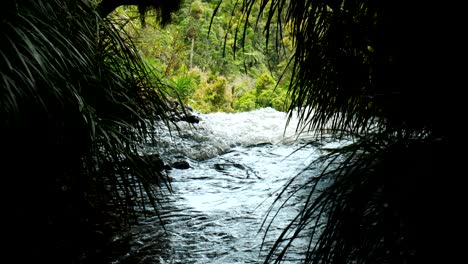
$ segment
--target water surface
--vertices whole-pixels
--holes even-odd
[[[282,207],[281,213],[275,214],[278,208],[283,203],[278,203],[272,208],[273,201],[279,197],[284,185],[295,176],[299,174],[313,161],[321,155],[324,142],[311,144],[313,135],[303,134],[300,138],[296,133],[295,120],[291,120],[291,125],[285,129],[286,121],[286,114],[267,108],[250,112],[233,114],[219,113],[201,115],[201,122],[192,126],[183,122],[179,123],[180,131],[171,134],[166,130],[158,130],[160,141],[154,147],[168,163],[183,160],[190,164],[191,168],[184,170],[173,169],[167,173],[172,179],[173,194],[162,201],[161,218],[165,225],[165,231],[161,226],[158,217],[147,218],[131,230],[130,250],[125,256],[121,256],[115,263],[262,263],[268,250],[289,221],[300,212],[304,194],[299,193]],[[289,254],[287,263],[300,263],[307,244],[307,239],[298,239]],[[287,198],[295,186],[299,186],[312,176],[317,174],[317,170],[313,166],[294,181],[288,191],[278,198]],[[330,142],[325,148],[333,147],[336,143]],[[270,224],[273,214],[276,219]],[[266,217],[270,209],[273,213]]]

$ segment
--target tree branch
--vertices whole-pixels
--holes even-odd
[[[98,7],[98,11],[101,16],[101,17],[105,17],[113,11],[118,7],[124,5],[130,5],[155,6],[159,6],[163,4],[163,0],[103,0],[99,3]]]

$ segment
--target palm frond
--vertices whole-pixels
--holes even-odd
[[[432,85],[441,85],[445,87],[453,76],[448,70],[442,69],[440,65],[447,65],[448,59],[443,59],[436,55],[431,58],[430,51],[435,50],[442,53],[450,50],[450,44],[444,43],[442,39],[431,39],[430,27],[437,28],[436,22],[430,17],[431,12],[440,7],[430,5],[423,7],[416,4],[399,5],[393,1],[306,1],[272,0],[268,1],[244,0],[236,7],[242,14],[243,26],[239,24],[237,32],[251,22],[249,17],[254,16],[258,19],[266,17],[265,31],[267,42],[273,39],[278,43],[286,26],[292,33],[294,52],[291,64],[293,74],[290,84],[289,95],[292,100],[289,109],[290,119],[295,114],[301,121],[298,129],[316,130],[326,126],[336,131],[348,131],[364,133],[398,127],[410,131],[449,125],[441,117],[441,113],[432,111],[430,107],[443,101],[447,112],[456,113],[454,106],[445,104],[446,97],[441,98],[426,88]],[[428,73],[432,74],[431,78],[424,78]]]
[[[448,247],[440,250],[429,244],[430,225],[449,227],[449,221],[428,206],[417,207],[427,200],[431,203],[448,205],[461,199],[454,199],[455,194],[444,190],[438,200],[432,198],[437,187],[439,175],[454,175],[453,162],[441,153],[454,153],[460,134],[450,121],[460,119],[461,103],[453,98],[458,92],[453,80],[459,80],[455,66],[463,48],[457,45],[461,30],[459,18],[454,8],[438,4],[401,3],[397,1],[311,1],[270,0],[266,1],[244,0],[239,5],[244,25],[249,23],[250,16],[267,17],[265,31],[267,39],[281,39],[281,29],[287,26],[292,35],[295,50],[291,60],[292,74],[289,90],[290,99],[289,118],[296,116],[299,120],[298,131],[324,131],[339,139],[352,134],[356,142],[325,157],[340,162],[324,168],[319,164],[332,161],[321,159],[312,165],[323,168],[320,176],[309,175],[311,180],[297,188],[290,180],[283,192],[301,196],[305,205],[299,214],[287,225],[269,253],[266,262],[282,262],[294,241],[305,235],[310,238],[305,259],[306,263],[421,263],[433,256],[451,255]],[[448,243],[456,231],[450,228],[449,232],[431,232],[436,238]],[[280,209],[287,205],[277,200]],[[323,180],[326,184],[324,188],[318,188]],[[294,200],[289,196],[285,202]],[[304,175],[312,170],[305,170]]]
[[[438,213],[432,206],[452,199],[453,194],[449,194],[442,190],[435,191],[441,184],[445,186],[438,178],[444,172],[452,157],[447,158],[445,154],[449,147],[445,142],[433,141],[422,135],[415,135],[411,139],[403,140],[396,136],[390,137],[386,134],[379,134],[337,150],[314,162],[310,167],[322,171],[319,175],[310,178],[306,183],[296,186],[288,184],[282,192],[290,195],[286,199],[280,195],[274,203],[281,203],[279,210],[299,201],[305,205],[291,222],[287,224],[267,255],[265,263],[280,263],[291,249],[297,251],[291,243],[308,236],[309,246],[304,257],[305,263],[417,263],[431,256],[440,257],[445,251],[432,244],[433,239],[445,240],[453,235],[448,226],[453,219],[448,219]],[[280,212],[277,211],[267,224],[267,230]],[[309,170],[305,170],[295,177],[306,177]],[[431,226],[445,227],[445,230],[431,230]],[[437,196],[436,192],[444,197]]]
[[[5,172],[5,185],[22,189],[22,194],[9,211],[13,216],[11,225],[22,231],[13,237],[36,237],[30,247],[21,249],[24,258],[64,261],[72,256],[79,258],[83,254],[93,254],[93,245],[86,242],[93,240],[95,225],[105,226],[114,216],[112,226],[119,226],[122,220],[129,222],[148,206],[158,208],[157,186],[170,187],[164,172],[149,161],[136,162],[137,157],[142,157],[142,148],[149,138],[156,140],[152,135],[156,118],[169,122],[165,114],[168,108],[166,87],[146,66],[129,37],[111,20],[101,18],[89,1],[67,1],[12,1],[6,16],[2,18],[2,34],[0,38],[3,44],[0,50],[0,109],[2,137],[2,152],[9,157],[1,162]],[[5,198],[18,196],[10,192],[5,192]]]
[[[163,26],[168,24],[172,18],[172,14],[180,9],[183,0],[162,1],[156,0],[129,1],[123,1],[103,0],[98,3],[96,8],[102,17],[106,17],[113,11],[118,7],[122,5],[138,5],[138,9],[140,13],[140,17],[143,25],[145,18],[147,12],[153,11],[156,16],[156,20]]]

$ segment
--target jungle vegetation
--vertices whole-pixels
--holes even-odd
[[[162,27],[158,22],[158,16],[151,10],[147,12],[136,6],[122,6],[110,14],[129,34],[142,55],[156,71],[159,78],[166,80],[167,84],[173,87],[182,101],[200,112],[234,112],[247,111],[269,106],[280,111],[286,111],[288,105],[287,88],[289,81],[287,77],[279,78],[283,75],[291,73],[285,70],[292,51],[290,37],[286,34],[278,45],[272,43],[266,44],[266,36],[261,32],[266,22],[249,21],[244,32],[239,30],[241,23],[239,10],[235,10],[236,1],[226,1],[219,7],[219,1],[184,1],[179,12],[173,14],[171,23]]]
[[[419,4],[400,1],[292,1],[288,0],[184,1],[181,13],[173,13],[179,6],[157,7],[156,16],[142,16],[133,9],[118,8],[112,15],[95,1],[48,0],[28,1],[6,0],[1,10],[0,99],[3,191],[6,251],[16,262],[105,263],[110,249],[105,247],[110,229],[132,219],[141,208],[157,208],[158,192],[170,188],[163,174],[142,157],[140,147],[148,138],[155,140],[150,128],[157,117],[166,120],[167,97],[177,98],[201,111],[241,111],[270,106],[297,114],[302,121],[299,130],[319,130],[324,128],[336,138],[352,137],[355,143],[336,150],[319,162],[338,165],[326,167],[320,175],[310,175],[310,180],[300,188],[310,192],[301,212],[283,231],[264,262],[282,262],[295,239],[305,235],[311,241],[304,257],[306,263],[399,263],[454,262],[462,252],[456,242],[461,228],[462,175],[460,150],[461,130],[453,120],[462,121],[460,84],[462,53],[460,8],[439,2]],[[325,190],[317,187],[323,179],[332,182]],[[160,28],[157,23],[166,24],[171,18],[175,24]],[[147,14],[144,4],[139,10]],[[145,194],[151,201],[140,199]],[[128,1],[145,4],[149,1]]]

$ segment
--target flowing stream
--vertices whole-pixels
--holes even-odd
[[[336,146],[335,142],[324,142],[312,144],[313,135],[302,135],[298,137],[295,132],[297,122],[293,119],[285,131],[286,115],[270,108],[266,108],[250,112],[231,114],[224,113],[200,114],[200,123],[192,125],[180,121],[180,132],[158,129],[160,139],[157,145],[151,147],[159,152],[167,163],[182,161],[189,163],[190,169],[174,169],[167,172],[172,179],[173,193],[161,201],[162,207],[159,213],[166,229],[162,228],[158,217],[145,218],[131,230],[130,249],[126,255],[120,257],[113,263],[262,263],[269,249],[282,230],[301,209],[301,194],[290,200],[275,217],[267,233],[266,228],[281,203],[271,206],[287,182],[306,168],[314,160],[322,154],[322,149]],[[308,241],[299,239],[288,255],[287,263],[300,263]],[[308,168],[304,176],[296,178],[289,193],[309,177],[318,171],[318,168]],[[272,213],[267,217],[269,208]],[[266,218],[266,225],[261,225]]]

